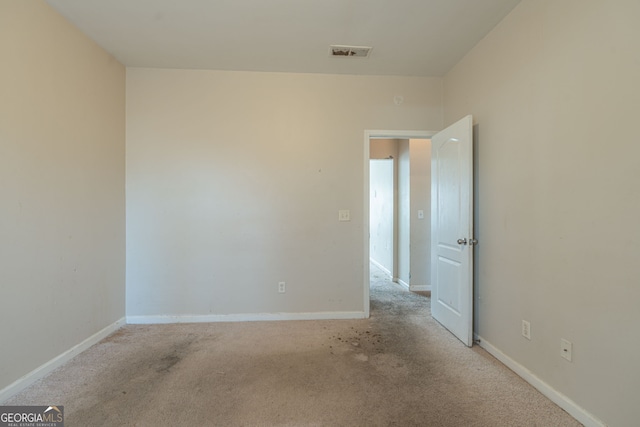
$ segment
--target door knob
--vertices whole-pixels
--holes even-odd
[[[458,239],[457,242],[459,245],[466,245],[467,243],[467,239],[465,238],[461,239]]]

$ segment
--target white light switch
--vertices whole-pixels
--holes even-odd
[[[339,221],[350,221],[350,211],[348,210],[339,210]]]
[[[418,210],[418,219],[424,219],[424,210]]]

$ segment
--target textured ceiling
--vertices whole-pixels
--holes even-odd
[[[497,24],[521,0],[47,0],[52,6],[126,66],[172,68],[381,75],[442,76]],[[369,58],[335,58],[328,55],[330,44],[368,46],[374,47]]]

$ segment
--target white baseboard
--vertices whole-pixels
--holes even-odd
[[[26,388],[76,356],[89,348],[120,328],[125,325],[125,318],[122,318],[106,327],[54,358],[20,378],[0,391],[0,402],[3,402]]]
[[[509,368],[552,401],[572,416],[586,427],[607,427],[604,423],[592,415],[569,398],[555,389],[539,378],[525,367],[514,360],[480,336],[474,334],[474,337],[481,347]]]
[[[431,286],[429,285],[412,285],[409,287],[410,291],[422,291],[431,292]]]
[[[137,316],[126,316],[127,324],[159,324],[182,323],[200,323],[233,322],[268,321],[311,320],[329,320],[362,319],[367,318],[365,312],[317,312],[312,313],[267,313],[245,314],[196,315],[159,315]]]
[[[381,264],[372,258],[370,258],[370,262],[380,269],[389,277],[393,279],[393,281],[397,281],[396,280],[393,276],[392,272]]]
[[[398,278],[397,283],[401,285],[407,289],[410,289],[410,285],[404,281],[400,279],[399,280]]]

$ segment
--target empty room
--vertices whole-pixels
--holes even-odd
[[[42,408],[46,420],[56,412],[68,425],[461,426],[633,426],[640,418],[639,324],[640,281],[635,266],[640,259],[640,147],[632,137],[640,100],[640,3],[636,0],[330,0],[206,1],[197,0],[0,0],[0,426],[19,420],[29,408]],[[371,162],[386,162],[388,175],[413,180],[404,187],[408,259],[392,251],[397,224],[389,226],[388,266],[370,248]],[[414,139],[430,140],[410,162],[399,150],[374,157],[371,141],[404,141],[407,154]],[[398,202],[398,185],[388,192]]]

